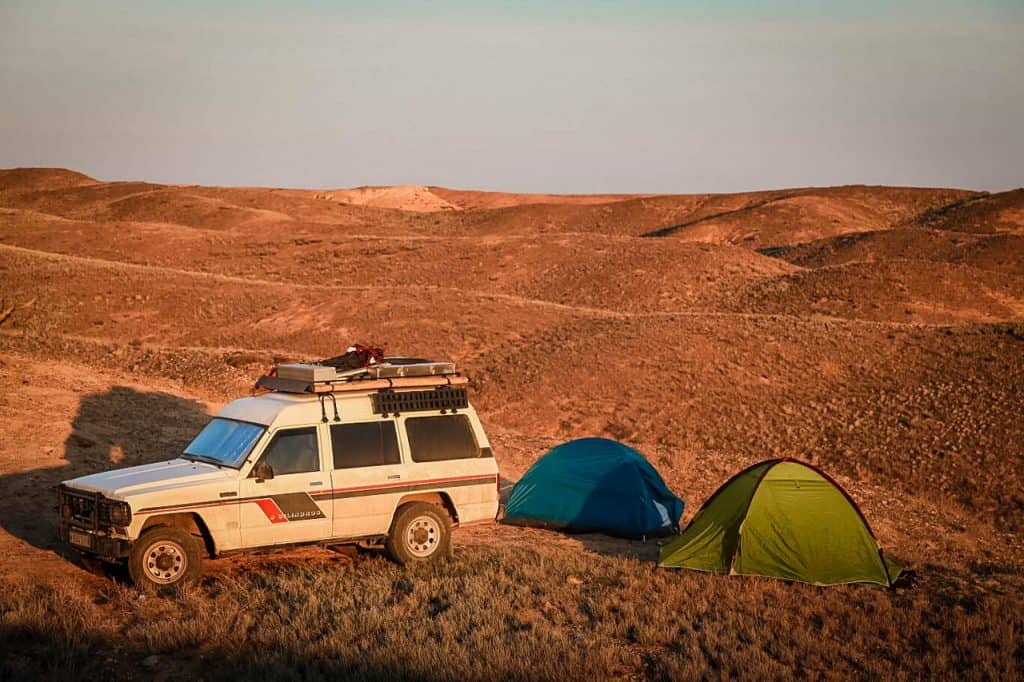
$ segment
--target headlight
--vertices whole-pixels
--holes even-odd
[[[123,501],[103,500],[101,503],[101,518],[110,522],[111,524],[119,526],[128,526],[131,521],[131,509],[129,504]]]

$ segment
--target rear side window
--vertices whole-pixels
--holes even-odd
[[[340,469],[395,464],[400,464],[400,458],[394,422],[367,422],[361,423],[334,425],[330,428],[334,463],[334,469]]]
[[[260,460],[272,466],[275,476],[300,473],[309,473],[319,471],[320,467],[316,431],[315,427],[310,427],[280,431],[276,434]]]
[[[464,415],[451,415],[408,418],[405,423],[413,462],[429,462],[473,458],[479,457],[481,453],[474,436],[468,417]]]

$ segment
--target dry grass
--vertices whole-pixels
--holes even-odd
[[[0,676],[13,679],[94,676],[180,678],[328,679],[339,675],[378,679],[690,679],[826,677],[838,679],[948,677],[1007,679],[1016,677],[1024,658],[1024,605],[1018,594],[993,595],[936,575],[910,589],[892,593],[861,587],[822,589],[767,580],[736,579],[655,569],[652,564],[591,553],[485,547],[459,548],[452,560],[439,566],[407,571],[377,557],[332,566],[280,564],[215,576],[173,598],[145,597],[129,588],[112,586],[101,594],[74,584],[55,588],[1,579],[0,616]]]

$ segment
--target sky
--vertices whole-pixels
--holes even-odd
[[[104,180],[141,179],[160,182],[324,188],[394,184],[424,184],[511,191],[564,192],[723,192],[782,187],[863,183],[1003,190],[1024,185],[1024,0],[788,1],[750,0],[562,0],[393,2],[192,0],[174,2],[73,0],[0,0],[0,167],[53,166],[72,168]]]

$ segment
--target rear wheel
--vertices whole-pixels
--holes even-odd
[[[446,511],[435,505],[423,502],[414,502],[401,506],[396,512],[386,545],[389,556],[397,562],[404,565],[432,561],[450,553],[450,520]]]
[[[166,592],[188,582],[194,581],[200,575],[202,558],[199,546],[194,537],[188,532],[179,528],[167,526],[160,526],[145,532],[133,545],[128,562],[129,574],[134,584],[143,590]]]

